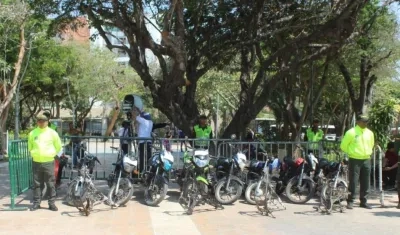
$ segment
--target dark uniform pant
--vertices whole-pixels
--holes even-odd
[[[363,160],[350,158],[349,161],[349,190],[350,194],[348,198],[348,202],[354,202],[356,195],[356,190],[358,182],[360,182],[360,202],[362,203],[366,203],[368,194],[369,194],[370,180],[371,163],[370,159],[361,159]]]
[[[147,170],[146,168],[145,170],[146,165],[148,166],[149,164],[148,160],[151,158],[152,154],[152,147],[151,149],[152,143],[150,142],[146,142],[148,143],[139,143],[139,172],[143,173],[143,172]],[[146,164],[144,163],[148,163]]]
[[[54,161],[50,162],[47,162],[43,163],[33,162],[33,182],[34,180],[33,189],[33,199],[34,203],[40,204],[41,200],[41,189],[44,188],[44,184],[48,185],[47,186],[48,193],[49,197],[48,202],[50,204],[54,204],[56,196],[55,182],[54,167]]]

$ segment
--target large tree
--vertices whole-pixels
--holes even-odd
[[[369,2],[360,15],[360,21],[356,28],[356,31],[358,35],[354,41],[343,48],[342,55],[337,61],[338,67],[345,81],[350,99],[353,112],[357,114],[362,114],[366,112],[367,105],[371,103],[373,88],[378,79],[384,76],[393,76],[393,72],[397,67],[397,62],[399,58],[399,50],[400,42],[398,38],[398,26],[395,15],[391,13],[386,5],[382,6],[378,0],[374,0]]]
[[[31,0],[32,6],[39,12],[46,14],[53,13],[58,15],[58,23],[73,19],[78,13],[87,15],[91,24],[105,40],[109,49],[115,48],[127,51],[130,58],[130,64],[136,71],[145,85],[150,90],[154,106],[188,134],[199,113],[198,106],[195,99],[198,80],[210,69],[224,66],[237,56],[241,59],[239,80],[241,89],[238,108],[231,122],[225,130],[224,136],[242,131],[267,103],[272,91],[284,77],[295,71],[303,65],[324,55],[335,53],[352,35],[359,12],[368,1],[364,0],[342,1],[278,1],[256,0],[252,1],[182,0],[157,0],[97,1],[75,0],[53,1]],[[117,27],[129,38],[127,44],[117,45],[112,44],[108,37],[114,37],[107,31],[107,27]],[[156,77],[151,74],[145,52],[150,50],[155,56],[161,69],[161,76]],[[152,21],[148,18],[155,18],[162,37],[161,43],[157,43],[152,37],[147,26]],[[268,77],[266,71],[271,71]]]

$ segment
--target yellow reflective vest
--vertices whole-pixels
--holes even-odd
[[[205,128],[204,129],[202,128],[198,125],[196,125],[195,127],[194,125],[195,136],[196,134],[196,139],[210,139],[210,135],[212,132],[212,130],[210,126],[208,126]],[[208,141],[195,141],[195,146],[208,146]]]
[[[62,147],[61,141],[59,136],[57,132],[50,128],[51,127],[41,128],[37,127],[29,133],[28,140],[28,149],[34,162],[42,163],[54,161],[54,157],[59,153]]]
[[[375,142],[374,141],[374,135],[372,131],[367,128],[362,129],[358,125],[353,128],[347,131],[341,142],[341,150],[349,155],[349,158],[364,160],[365,159],[369,159],[372,155]]]
[[[307,137],[308,141],[309,142],[315,142],[313,143],[312,143],[309,145],[309,149],[314,150],[318,149],[319,147],[317,143],[315,143],[316,142],[318,142],[322,140],[324,135],[324,133],[320,128],[316,133],[311,129],[313,128],[308,128],[306,132]]]

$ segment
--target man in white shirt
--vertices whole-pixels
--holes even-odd
[[[120,137],[120,142],[121,150],[123,151],[124,155],[129,153],[129,147],[131,143],[132,142],[128,139],[131,137],[132,137],[130,127],[130,123],[128,120],[124,120],[121,127],[118,132],[118,136]]]
[[[149,113],[140,113],[138,109],[134,109],[132,113],[132,117],[136,122],[136,128],[137,136],[139,139],[139,172],[143,173],[145,169],[145,163],[151,156],[151,135],[153,127],[153,122]],[[150,140],[145,140],[145,139],[149,139]]]

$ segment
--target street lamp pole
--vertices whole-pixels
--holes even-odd
[[[217,102],[217,106],[216,121],[216,132],[215,130],[216,135],[215,138],[218,138],[219,130],[219,111],[220,99],[220,95],[218,91]]]

